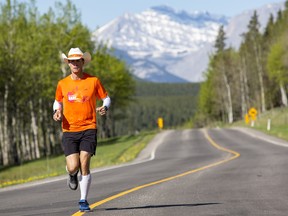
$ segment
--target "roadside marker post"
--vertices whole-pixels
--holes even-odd
[[[271,119],[268,119],[267,122],[267,131],[270,131],[271,127]]]
[[[157,123],[158,123],[158,127],[159,129],[163,129],[164,125],[164,123],[163,118],[159,117]]]

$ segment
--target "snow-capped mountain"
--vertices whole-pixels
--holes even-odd
[[[169,7],[165,6],[159,6],[148,9],[138,14],[125,14],[113,20],[109,23],[100,28],[93,33],[93,37],[95,41],[106,43],[114,48],[116,54],[130,65],[135,76],[148,81],[159,82],[198,82],[203,80],[203,74],[208,64],[209,56],[213,51],[214,42],[220,26],[223,25],[227,30],[228,42],[235,47],[240,44],[241,38],[238,36],[245,31],[251,16],[254,10],[242,14],[234,18],[229,18],[224,16],[214,15],[207,12],[197,12],[190,13],[183,11],[176,11]],[[285,4],[279,3],[257,9],[261,24],[267,22],[270,13],[274,14]]]

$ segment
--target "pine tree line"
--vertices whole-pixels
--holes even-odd
[[[197,108],[197,100],[200,83],[160,83],[138,82],[136,84],[136,91],[131,103],[123,113],[123,118],[121,121],[117,121],[116,124],[119,124],[117,134],[134,134],[140,131],[147,130],[153,130],[159,127],[157,123],[158,118],[163,118],[164,124],[164,129],[174,128],[192,120]]]
[[[223,25],[220,27],[217,38],[215,42],[215,53],[210,57],[209,66],[205,74],[205,80],[201,85],[199,97],[197,114],[195,120],[198,126],[202,126],[217,121],[231,123],[237,120],[244,118],[250,108],[255,107],[260,114],[272,108],[282,106],[287,108],[288,60],[288,44],[287,40],[288,34],[288,1],[286,1],[284,10],[279,11],[276,18],[271,15],[264,32],[260,33],[260,26],[257,12],[255,11],[249,22],[247,31],[242,36],[242,42],[238,51],[231,47],[227,47],[225,41],[226,37]]]

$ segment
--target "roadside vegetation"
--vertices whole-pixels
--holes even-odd
[[[200,88],[198,105],[194,124],[201,127],[216,121],[231,124],[244,118],[251,108],[255,108],[261,116],[275,108],[284,107],[288,107],[287,91],[288,77],[288,44],[287,40],[288,32],[287,28],[288,18],[288,1],[285,2],[283,10],[279,10],[276,16],[271,14],[266,26],[260,26],[259,22],[260,18],[255,10],[247,26],[247,31],[241,34],[242,40],[239,48],[231,47],[226,40],[226,34],[225,29],[222,25],[219,29],[214,46],[215,52],[210,57],[209,65],[205,73],[205,79]]]
[[[230,126],[234,126],[249,127],[263,132],[270,135],[283,139],[288,141],[288,108],[277,108],[268,111],[259,115],[255,121],[253,126],[251,120],[248,124],[243,120],[236,122],[231,125],[227,125],[230,127]]]
[[[92,157],[91,162],[91,169],[102,167],[106,167],[120,164],[132,161],[134,159],[135,159],[140,152],[153,138],[157,133],[156,129],[155,131],[145,132],[140,133],[136,135],[125,136],[117,138],[104,139],[98,142],[98,144],[96,156]],[[65,165],[65,157],[62,155],[56,156],[48,157],[37,160],[32,161],[16,166],[4,167],[0,168],[1,175],[0,176],[0,188],[29,182],[46,178],[53,177],[66,174]]]

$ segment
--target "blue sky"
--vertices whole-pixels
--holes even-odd
[[[90,30],[94,30],[99,27],[107,23],[117,17],[127,12],[132,13],[138,13],[143,11],[153,6],[164,5],[170,6],[176,10],[184,10],[188,12],[191,12],[196,10],[201,11],[207,11],[214,14],[224,15],[229,16],[233,16],[238,14],[246,10],[257,8],[270,3],[274,3],[285,2],[280,0],[239,0],[235,1],[231,0],[72,0],[73,4],[75,4],[77,8],[81,13],[82,21]],[[53,7],[55,2],[61,0],[36,0],[37,5],[40,12],[42,13],[46,12],[49,7]],[[18,0],[18,2],[29,2],[29,0]],[[6,2],[6,0],[0,0],[1,3]],[[63,0],[61,2],[65,3],[67,0]]]

